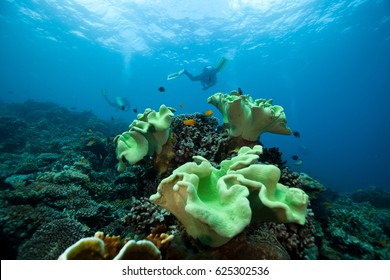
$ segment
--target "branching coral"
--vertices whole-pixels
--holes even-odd
[[[29,240],[19,247],[18,259],[24,259],[28,260],[35,259],[54,259],[66,248],[84,236],[87,231],[86,227],[80,223],[72,219],[66,218],[62,218],[42,225],[32,236]]]
[[[292,187],[297,187],[302,188],[302,181],[299,174],[296,172],[291,172],[291,170],[287,167],[286,167],[282,169],[281,174],[280,182],[287,186]]]
[[[150,232],[151,228],[161,226],[159,225],[164,225],[168,227],[174,224],[174,217],[166,210],[151,202],[147,198],[143,197],[139,199],[132,197],[132,206],[129,212],[122,220],[122,224],[125,226],[129,226],[136,234],[141,235]]]
[[[172,132],[175,139],[174,146],[175,156],[173,160],[176,167],[186,162],[191,161],[194,155],[199,155],[211,161],[215,161],[215,157],[218,156],[219,146],[221,143],[227,139],[227,133],[218,129],[218,119],[212,116],[206,116],[199,113],[188,115],[179,115],[175,117],[172,123]],[[184,120],[191,119],[197,122],[192,126],[188,126],[184,124]]]
[[[281,169],[283,168],[283,167],[286,163],[286,161],[283,161],[282,156],[282,154],[279,149],[280,148],[274,147],[270,148],[265,148],[263,149],[263,153],[260,157],[259,160],[264,163],[267,164],[271,164],[275,165]]]
[[[388,237],[384,232],[380,225],[378,217],[378,211],[367,202],[361,203],[356,203],[348,198],[340,198],[333,202],[328,208],[327,225],[324,229],[325,237],[323,244],[323,251],[325,254],[324,258],[335,259],[388,259],[390,254],[387,244],[390,242]],[[330,249],[325,247],[331,245]]]

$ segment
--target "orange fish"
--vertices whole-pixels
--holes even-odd
[[[207,116],[211,116],[213,113],[213,111],[211,110],[209,110],[205,112],[204,115]]]
[[[196,121],[192,119],[187,119],[183,121],[184,124],[190,126],[192,126],[196,124]]]
[[[325,207],[329,207],[333,204],[329,201],[325,201],[324,204]]]
[[[181,102],[180,104],[180,107],[183,108],[184,108],[184,106]]]
[[[381,240],[379,241],[380,245],[384,248],[387,248],[388,246],[387,242],[385,240]]]

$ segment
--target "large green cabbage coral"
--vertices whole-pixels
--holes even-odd
[[[189,235],[212,247],[219,247],[241,232],[252,221],[266,221],[289,222],[301,224],[305,223],[306,212],[308,197],[302,190],[295,188],[289,188],[279,183],[280,171],[276,166],[255,163],[262,152],[262,147],[257,145],[252,148],[242,147],[236,156],[231,159],[222,161],[219,169],[213,167],[209,161],[202,157],[198,156],[193,157],[195,162],[187,163],[174,170],[171,176],[162,180],[157,189],[157,193],[149,197],[153,202],[165,208],[173,214],[184,226]]]
[[[246,140],[252,141],[256,141],[262,132],[268,132],[287,135],[291,134],[291,130],[286,127],[286,117],[283,108],[277,105],[272,105],[272,100],[258,99],[254,100],[250,95],[239,95],[236,91],[232,91],[230,94],[216,93],[208,98],[208,102],[217,107],[222,114],[223,118],[223,123],[228,127],[230,135],[234,137],[241,137]]]
[[[134,164],[143,159],[147,155],[151,156],[155,153],[159,154],[162,150],[164,144],[167,142],[170,135],[170,126],[173,119],[173,109],[169,108],[164,105],[161,105],[158,112],[148,108],[143,114],[138,114],[137,119],[132,122],[129,127],[129,130],[115,137],[114,142],[116,146],[116,154],[119,161],[117,169],[120,172],[124,171],[126,167],[126,163]]]

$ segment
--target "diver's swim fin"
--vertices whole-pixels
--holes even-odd
[[[215,67],[217,70],[218,71],[222,70],[227,64],[228,61],[229,60],[224,57],[221,57],[216,66]]]
[[[184,73],[184,69],[181,70],[177,72],[173,73],[172,73],[167,76],[167,80],[175,79],[176,78],[180,76]]]

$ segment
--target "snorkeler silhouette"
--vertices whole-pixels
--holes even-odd
[[[130,108],[130,104],[128,100],[126,98],[117,96],[115,99],[115,102],[111,101],[107,96],[107,91],[106,89],[102,89],[101,93],[108,104],[113,107],[117,108],[123,111],[128,111]]]
[[[217,74],[227,62],[226,58],[222,57],[215,67],[210,66],[206,66],[204,67],[202,72],[198,75],[194,76],[187,71],[188,70],[183,69],[175,73],[170,74],[167,79],[170,80],[178,77],[184,74],[192,81],[200,81],[202,85],[202,89],[205,90],[215,85],[217,81]]]

